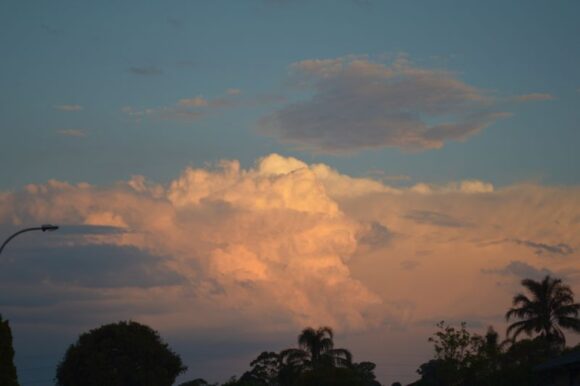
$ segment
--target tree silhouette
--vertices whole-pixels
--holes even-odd
[[[0,314],[0,385],[5,386],[18,386],[18,384],[16,368],[13,361],[14,353],[12,342],[12,335],[10,326],[8,320],[4,320]]]
[[[158,333],[149,327],[135,322],[131,321],[105,325],[81,335],[76,343],[69,347],[64,358],[57,368],[56,382],[60,386],[104,386],[171,386],[178,375],[186,370],[179,356],[170,350],[167,344],[162,342]]]
[[[312,369],[320,367],[349,367],[352,363],[352,354],[347,349],[334,349],[334,335],[333,331],[330,327],[324,326],[315,330],[310,327],[304,329],[298,337],[299,348],[283,350],[280,354],[281,360],[285,365],[293,367],[299,367],[303,369]]]
[[[551,278],[548,274],[541,282],[530,279],[524,279],[521,283],[531,295],[530,297],[520,293],[513,297],[513,306],[506,314],[506,320],[519,319],[508,326],[507,333],[514,341],[522,332],[530,336],[535,333],[551,344],[565,345],[565,337],[562,329],[580,332],[580,321],[578,317],[580,310],[580,304],[574,302],[574,296],[572,290],[559,279]]]
[[[278,353],[264,351],[255,359],[250,364],[252,369],[243,374],[240,380],[241,383],[245,383],[259,385],[267,385],[282,384],[284,385],[292,382],[284,382],[285,379],[281,379],[284,375],[281,362],[280,361],[280,357]]]
[[[193,380],[185,382],[179,384],[179,386],[217,386],[217,384],[211,384],[204,379],[202,378],[198,378]]]

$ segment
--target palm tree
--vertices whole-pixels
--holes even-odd
[[[507,321],[513,318],[518,320],[509,325],[507,333],[514,341],[522,332],[530,336],[534,333],[545,339],[550,343],[565,344],[565,337],[562,329],[571,330],[575,332],[580,332],[580,321],[578,317],[580,310],[580,304],[574,302],[574,295],[569,286],[563,284],[560,279],[552,278],[548,275],[541,282],[530,279],[524,279],[521,283],[529,292],[533,296],[529,297],[520,293],[513,297],[513,306],[506,314]]]
[[[320,327],[316,330],[310,327],[304,329],[298,337],[299,348],[283,350],[280,354],[280,358],[284,365],[296,368],[300,368],[302,370],[315,368],[323,366],[340,367],[350,367],[352,363],[352,355],[347,349],[335,349],[333,339],[334,335],[333,330],[329,327]]]

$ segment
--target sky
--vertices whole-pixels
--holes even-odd
[[[82,1],[4,1],[0,3],[0,124],[3,149],[0,155],[0,237],[6,237],[24,227],[47,223],[59,224],[61,229],[50,234],[28,233],[13,240],[0,257],[0,313],[11,322],[21,385],[51,385],[56,363],[79,334],[105,323],[133,319],[157,329],[191,369],[179,381],[201,377],[217,382],[242,373],[261,351],[291,347],[302,327],[329,325],[335,329],[337,346],[352,349],[356,361],[373,360],[381,383],[414,381],[418,365],[431,357],[433,349],[427,341],[438,321],[465,322],[476,332],[491,325],[504,332],[504,315],[523,278],[556,275],[580,292],[580,45],[577,1],[264,0]]]

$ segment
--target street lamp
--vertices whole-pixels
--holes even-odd
[[[60,228],[57,225],[45,224],[39,227],[35,227],[27,228],[21,230],[15,233],[6,239],[0,248],[0,254],[1,254],[3,250],[8,243],[10,241],[18,235],[25,232],[34,231],[40,231],[44,232],[49,231],[54,231]]]

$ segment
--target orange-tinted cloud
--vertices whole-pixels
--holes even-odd
[[[0,195],[0,226],[4,233],[29,224],[49,222],[63,225],[62,233],[28,236],[29,248],[14,243],[6,254],[4,292],[25,291],[28,301],[36,296],[47,299],[42,308],[24,308],[16,302],[1,305],[22,319],[31,312],[47,315],[78,307],[92,308],[102,318],[132,317],[168,329],[226,328],[243,320],[245,326],[263,330],[294,329],[307,325],[330,324],[343,331],[372,329],[387,336],[396,330],[428,335],[430,321],[470,319],[485,323],[503,323],[501,319],[522,275],[549,272],[564,276],[575,288],[579,284],[577,256],[580,245],[580,192],[578,187],[548,187],[535,184],[524,184],[498,188],[483,181],[469,180],[439,185],[420,184],[407,188],[390,187],[372,179],[347,176],[323,164],[309,165],[297,159],[273,154],[259,160],[253,168],[243,169],[237,161],[224,161],[214,167],[189,168],[167,185],[154,184],[141,176],[133,176],[129,181],[106,187],[51,181]],[[50,259],[42,259],[42,269],[27,268],[45,248]],[[77,231],[67,231],[67,224]]]

